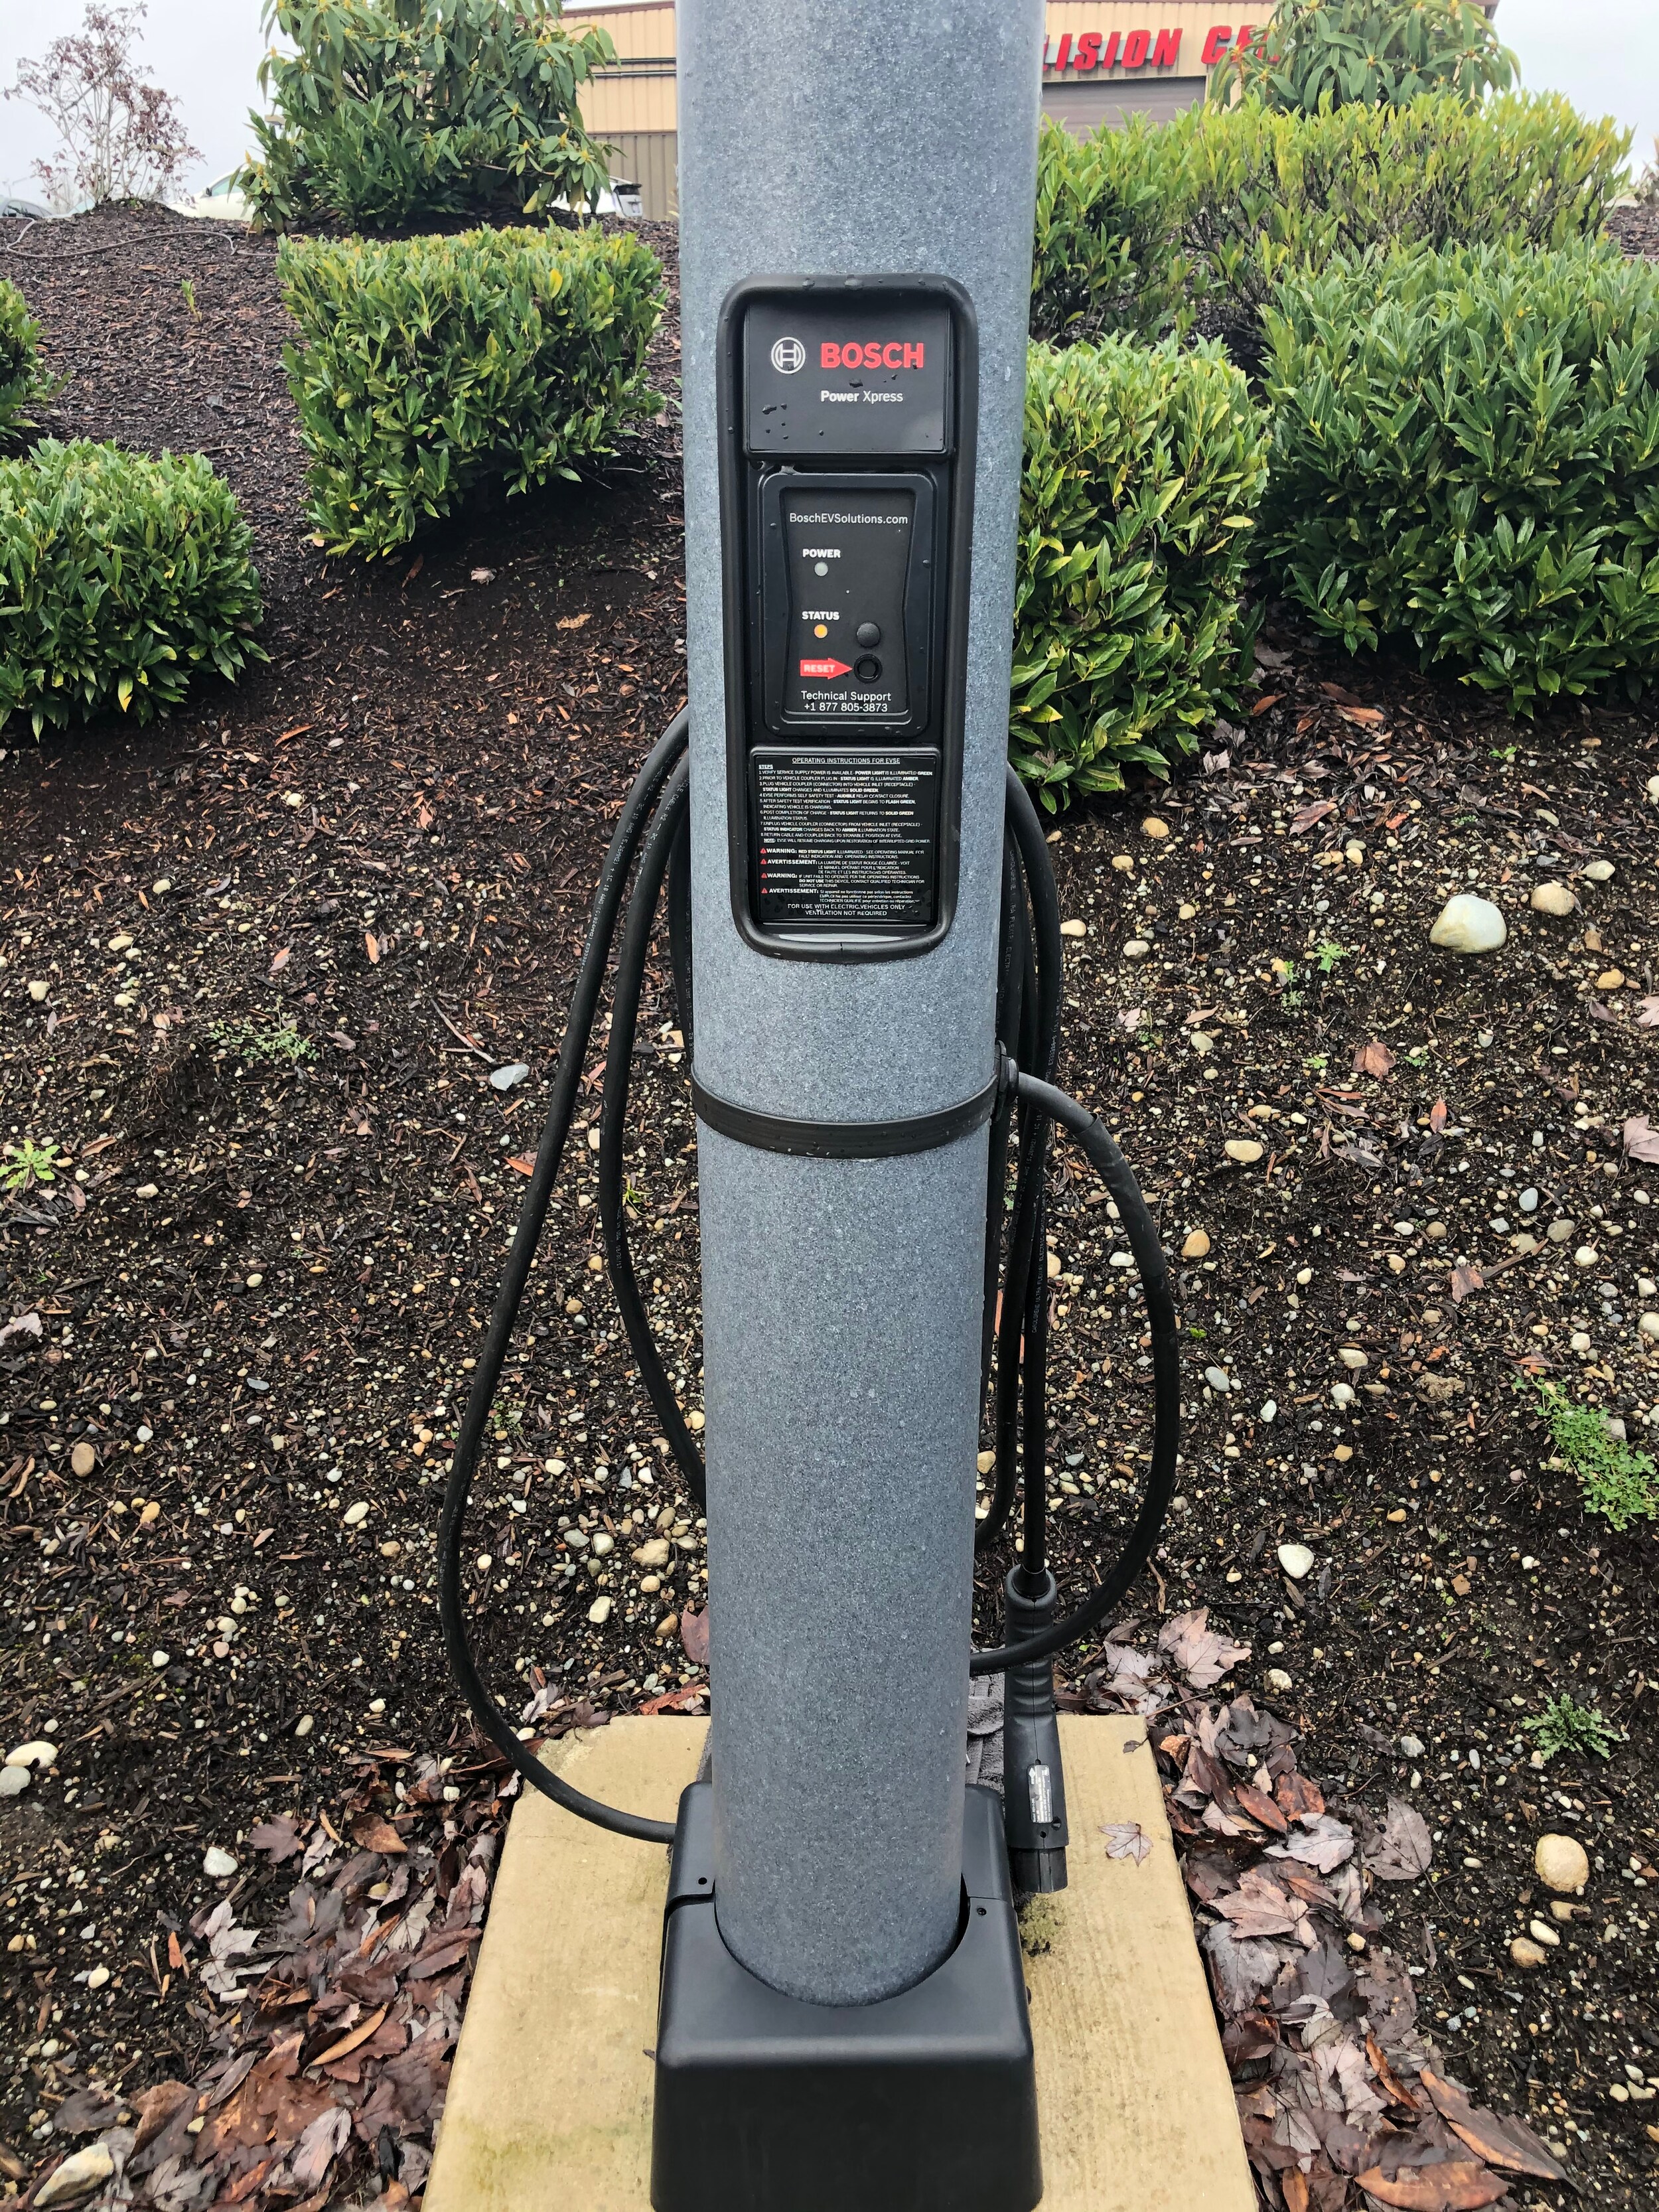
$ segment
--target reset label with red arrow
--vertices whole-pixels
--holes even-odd
[[[801,659],[799,665],[799,676],[805,679],[835,679],[851,672],[850,665],[832,658],[825,659]]]

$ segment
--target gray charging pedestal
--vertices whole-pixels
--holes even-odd
[[[963,1786],[987,1176],[1013,589],[1042,41],[1042,0],[956,0],[945,15],[864,0],[680,0],[678,74],[695,1017],[708,1443],[714,1778],[684,1808],[665,1951],[653,2197],[660,2212],[798,2212],[817,2203],[1023,2212],[1039,2194],[1029,2043],[1006,1877]],[[911,2067],[892,2108],[915,2149],[898,2179],[881,2133],[859,2140],[827,2084]],[[943,2144],[975,2103],[998,2110],[1010,2157],[931,2187],[925,2138]],[[686,2001],[679,1953],[725,1963],[734,2015]],[[697,2098],[715,2100],[712,2126],[688,2127]]]

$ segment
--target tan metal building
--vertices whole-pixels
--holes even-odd
[[[1043,77],[1043,108],[1060,125],[1081,134],[1139,111],[1164,118],[1200,100],[1212,64],[1263,28],[1273,15],[1272,0],[1245,9],[1206,0],[1048,0]],[[672,0],[594,0],[592,5],[567,7],[567,23],[601,25],[611,38],[618,60],[586,88],[580,104],[589,131],[614,147],[613,174],[639,179],[644,215],[659,220],[677,216],[676,18]]]

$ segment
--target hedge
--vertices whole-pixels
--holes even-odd
[[[424,520],[446,516],[474,486],[497,482],[513,494],[575,472],[573,461],[608,453],[617,433],[660,404],[645,380],[645,351],[664,306],[658,259],[635,235],[584,230],[486,230],[400,242],[284,240],[278,255],[279,281],[302,338],[283,356],[309,460],[310,507],[320,542],[331,551],[385,556],[404,545]]]
[[[209,666],[234,679],[250,661],[269,658],[252,634],[263,613],[248,529],[234,494],[202,455],[146,457],[103,444],[47,441],[22,459],[0,462],[0,726],[13,714],[27,715],[36,734],[117,705],[142,724],[179,702],[197,672]]]
[[[1035,343],[1029,354],[1011,716],[1011,756],[1044,805],[1056,811],[1075,793],[1121,790],[1125,763],[1137,763],[1160,775],[1195,743],[1227,695],[1252,632],[1240,622],[1240,593],[1267,467],[1268,423],[1250,400],[1245,379],[1212,340],[1186,351],[1110,338],[1059,351]]]
[[[1115,330],[1156,335],[1194,326],[1249,326],[1280,276],[1397,242],[1472,246],[1513,241],[1549,249],[1596,233],[1621,179],[1631,139],[1610,121],[1588,122],[1559,96],[1509,94],[1474,107],[1453,93],[1437,93],[1401,108],[1353,104],[1313,115],[1277,112],[1254,98],[1228,108],[1200,105],[1160,125],[1139,118],[1080,141],[1048,125],[1042,131],[1033,278],[1032,334],[1060,343]]]
[[[40,327],[29,313],[21,291],[9,283],[0,278],[0,436],[29,426],[27,410],[46,394],[46,383],[39,368],[38,356]]]
[[[1516,57],[1503,46],[1484,9],[1471,0],[1279,0],[1271,21],[1232,51],[1212,75],[1212,95],[1226,94],[1235,85],[1278,107],[1317,114],[1323,103],[1366,102],[1402,106],[1431,91],[1448,88],[1471,100],[1492,89],[1507,90],[1516,79]]]
[[[590,204],[607,179],[605,150],[582,128],[578,105],[580,88],[616,52],[602,28],[567,31],[553,0],[269,0],[264,24],[294,49],[271,43],[258,73],[271,112],[250,118],[259,150],[237,178],[256,222],[277,229],[335,219],[357,228],[384,228],[459,216],[520,218],[560,204]]]
[[[1522,247],[1407,251],[1285,283],[1266,316],[1267,392],[1276,421],[1262,551],[1285,592],[1352,652],[1394,638],[1414,640],[1425,666],[1447,662],[1523,714],[1541,701],[1617,684],[1633,698],[1659,677],[1659,270],[1601,242],[1539,255]]]

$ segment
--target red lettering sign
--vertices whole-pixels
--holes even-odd
[[[1223,54],[1231,38],[1231,27],[1218,25],[1212,27],[1207,35],[1200,56],[1201,62],[1206,67],[1212,66],[1223,58]]]
[[[1175,67],[1178,62],[1182,33],[1180,30],[1159,30],[1152,55],[1152,65],[1156,68]]]
[[[925,365],[925,342],[875,341],[840,343],[823,341],[820,347],[820,367],[825,369],[893,368],[922,368]]]
[[[818,659],[802,659],[799,663],[799,673],[803,679],[834,679],[850,672],[850,665],[832,658]]]
[[[1079,37],[1073,65],[1079,71],[1091,71],[1098,66],[1103,34],[1092,31]]]
[[[1138,70],[1145,64],[1151,41],[1150,31],[1138,30],[1129,33],[1125,43],[1123,56],[1123,67],[1127,70]]]
[[[1073,43],[1072,35],[1068,33],[1060,37],[1055,68],[1062,73],[1067,66]]]
[[[1121,34],[1116,31],[1109,35],[1102,57],[1101,66],[1103,70],[1109,70],[1117,65],[1121,48]]]

